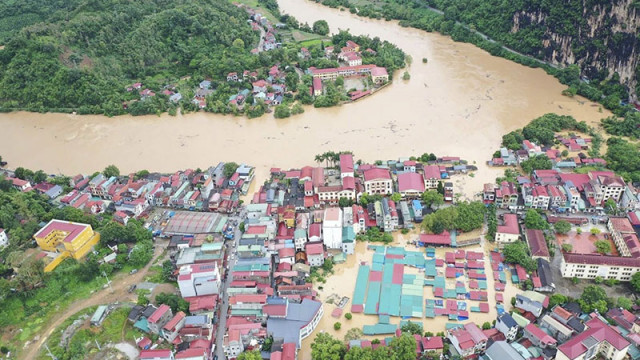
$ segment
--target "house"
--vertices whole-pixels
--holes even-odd
[[[200,82],[199,87],[201,89],[210,89],[211,85],[211,81],[209,80],[204,80]]]
[[[360,50],[360,46],[356,43],[350,40],[348,40],[345,47],[349,49],[350,51],[355,52],[359,52]]]
[[[511,341],[515,340],[519,328],[517,324],[510,314],[505,312],[498,316],[496,321],[495,328],[505,335],[506,341]]]
[[[406,172],[404,173],[398,174],[397,178],[398,186],[398,192],[404,197],[411,198],[415,198],[420,196],[425,190],[425,181],[424,183],[423,178],[420,174],[413,172]]]
[[[175,93],[169,97],[169,101],[173,103],[178,103],[181,99],[182,101],[182,95],[179,93]]]
[[[547,245],[544,234],[541,230],[535,229],[527,229],[525,232],[525,237],[529,246],[530,252],[533,259],[541,258],[548,261],[550,257],[549,251]]]
[[[586,360],[595,358],[598,354],[608,360],[621,360],[625,358],[630,346],[630,342],[604,321],[598,317],[594,317],[586,323],[586,330],[557,347],[558,350],[556,356],[556,360]]]
[[[294,264],[295,250],[294,248],[282,248],[278,250],[279,263],[287,263],[292,265]]]
[[[153,350],[144,350],[140,351],[139,358],[141,360],[173,360],[175,359],[171,350],[169,349],[155,349]]]
[[[533,324],[528,324],[524,329],[524,337],[531,341],[533,345],[544,349],[547,348],[552,348],[557,345],[557,341],[551,336],[545,332],[537,326]]]
[[[534,291],[526,291],[521,294],[516,294],[516,300],[515,307],[524,311],[532,313],[534,316],[539,317],[544,309],[548,304],[549,300],[547,296],[541,294]]]
[[[160,334],[163,327],[173,318],[173,314],[170,307],[167,305],[163,304],[158,307],[152,315],[147,319],[148,325],[150,331],[156,334]]]
[[[517,209],[519,196],[517,189],[513,183],[504,181],[500,185],[500,186],[495,192],[495,199],[496,207],[504,209],[509,209],[513,210]]]
[[[574,277],[588,279],[593,279],[597,276],[607,279],[615,279],[621,281],[630,281],[632,275],[640,270],[640,258],[613,256],[594,254],[582,254],[562,252],[562,256],[560,268],[562,276],[566,278],[572,278]]]
[[[331,207],[326,209],[325,210],[323,220],[322,228],[323,234],[323,242],[325,246],[329,249],[342,249],[342,223],[343,219],[342,210],[337,207]]]
[[[389,195],[393,193],[393,182],[390,174],[387,169],[377,168],[373,168],[364,171],[364,178],[365,192],[369,194],[378,194]]]
[[[267,320],[267,332],[275,339],[282,339],[284,343],[295,343],[297,348],[300,348],[302,340],[309,336],[317,326],[323,315],[323,305],[321,302],[304,298],[301,303],[287,302],[285,317],[269,317]]]
[[[438,354],[442,354],[444,347],[443,338],[439,336],[426,337],[422,337],[422,349],[425,354],[435,353]]]
[[[162,331],[162,335],[167,341],[172,342],[178,335],[181,329],[184,327],[186,314],[184,312],[180,311],[169,321],[163,326]]]
[[[60,253],[59,256],[45,267],[45,272],[51,271],[63,260],[68,257],[72,257],[77,260],[84,257],[100,239],[100,234],[93,231],[91,225],[53,219],[42,228],[33,236],[37,243],[43,250],[53,252]]]
[[[5,229],[0,228],[0,248],[2,248],[8,246],[9,242],[9,240],[7,232]]]
[[[537,276],[532,278],[533,282],[534,290],[540,292],[551,292],[555,291],[555,285],[553,282],[553,277],[549,263],[546,259],[539,257],[537,260]]]
[[[426,189],[437,189],[438,185],[442,180],[439,166],[435,165],[428,165],[424,167],[424,183]]]
[[[457,327],[447,331],[447,337],[450,341],[456,353],[463,358],[471,356],[475,354],[479,354],[485,351],[488,339],[486,335],[482,331],[475,323],[468,323],[461,327]]]
[[[544,315],[539,322],[540,328],[544,329],[544,331],[554,337],[559,343],[563,343],[571,338],[574,334],[574,330],[566,325],[562,323],[555,318],[549,315]]]
[[[503,215],[503,225],[498,225],[497,230],[495,236],[495,241],[501,249],[505,244],[512,243],[516,241],[520,238],[520,233],[518,221],[516,214],[507,213]]]
[[[221,282],[219,269],[217,263],[213,262],[214,263],[200,263],[182,266],[179,271],[178,280],[179,289],[183,298],[206,295],[218,294],[220,289]]]
[[[389,78],[388,72],[387,72],[386,68],[382,67],[374,67],[371,71],[371,75],[373,83],[377,85],[380,85],[385,83],[388,82]]]
[[[100,305],[102,306],[98,306],[91,319],[91,325],[98,326],[100,326],[108,314],[109,310],[108,306],[104,305]]]
[[[210,359],[210,349],[198,347],[194,347],[196,348],[191,348],[180,351],[176,353],[175,358],[177,360],[206,360]]]
[[[322,242],[309,242],[305,244],[305,248],[309,265],[312,266],[322,266],[324,263],[325,256],[323,244]]]
[[[526,360],[523,356],[510,345],[505,341],[496,341],[487,349],[485,353],[485,357],[489,360]]]
[[[235,72],[231,72],[227,75],[226,80],[228,82],[232,82],[230,81],[237,82],[238,80],[238,74]]]
[[[349,153],[343,153],[339,155],[339,159],[341,179],[347,177],[354,177],[354,166],[353,155]]]
[[[12,184],[14,188],[20,191],[24,192],[30,190],[32,187],[29,181],[24,180],[17,178],[11,178]]]

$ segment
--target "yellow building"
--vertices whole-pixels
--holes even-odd
[[[61,254],[45,267],[45,271],[51,271],[63,260],[68,257],[72,257],[75,259],[81,259],[90,251],[93,246],[99,242],[100,234],[94,231],[90,225],[59,220],[52,220],[33,236],[39,246],[46,251],[59,253]]]

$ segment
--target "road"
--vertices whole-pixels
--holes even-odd
[[[219,319],[216,336],[215,345],[216,345],[215,354],[219,360],[225,359],[225,356],[223,347],[223,343],[226,331],[226,323],[229,306],[229,299],[227,291],[230,281],[228,277],[229,271],[225,269],[225,278],[224,276],[220,292],[222,303],[218,315]],[[229,255],[228,259],[228,269],[233,269],[237,261],[237,257],[236,250],[242,234],[240,233],[239,226],[235,226],[235,232],[234,239],[225,243],[229,247],[227,251]],[[231,221],[237,221],[238,224],[244,220],[245,208],[241,206],[241,211],[239,216],[231,217],[228,219]],[[234,257],[232,261],[231,259],[232,253]]]
[[[149,269],[156,259],[161,255],[168,245],[168,241],[164,240],[156,240],[155,244],[153,257],[149,263],[135,274],[131,275],[127,273],[119,273],[112,279],[110,288],[97,290],[87,298],[78,300],[69,305],[66,310],[53,317],[41,331],[34,335],[40,335],[40,339],[34,344],[29,344],[27,352],[19,354],[18,359],[36,359],[40,349],[55,329],[59,326],[67,319],[77,313],[87,308],[100,305],[126,301],[128,296],[133,298],[135,303],[136,293],[128,294],[127,290],[132,284],[136,284],[143,281]]]

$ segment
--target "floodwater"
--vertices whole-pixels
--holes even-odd
[[[292,167],[313,164],[314,155],[327,151],[353,150],[356,157],[364,160],[389,159],[431,152],[441,155],[460,156],[481,167],[474,178],[468,177],[465,187],[479,189],[484,181],[494,179],[496,174],[483,165],[499,145],[502,134],[522,126],[532,119],[548,112],[568,114],[593,124],[609,114],[599,112],[598,107],[582,98],[567,98],[560,94],[565,87],[539,69],[531,69],[491,55],[469,44],[457,43],[445,37],[399,26],[395,23],[358,18],[347,11],[340,11],[302,0],[280,0],[281,9],[306,23],[325,18],[333,31],[349,28],[353,34],[368,34],[395,43],[413,58],[410,81],[397,80],[390,86],[359,102],[328,109],[306,108],[306,113],[287,119],[274,119],[271,113],[257,119],[197,113],[176,116],[108,117],[16,112],[0,115],[0,153],[12,168],[20,166],[55,173],[91,173],[113,163],[124,172],[146,169],[153,171],[174,171],[178,169],[204,167],[223,161],[245,162],[258,167],[257,181],[262,182],[271,166]],[[421,62],[422,57],[428,58],[428,65]]]
[[[354,255],[348,256],[346,263],[334,265],[334,274],[326,279],[326,283],[315,284],[315,288],[323,287],[318,292],[318,300],[324,302],[324,315],[313,334],[305,339],[299,352],[300,359],[305,360],[311,359],[311,345],[316,335],[321,332],[326,332],[337,338],[342,340],[350,328],[360,328],[364,325],[372,325],[378,323],[378,316],[361,313],[353,313],[351,321],[344,318],[344,314],[351,309],[351,299],[346,305],[340,318],[331,317],[331,313],[338,305],[326,303],[327,298],[347,296],[352,299],[359,266],[363,262],[371,264],[374,251],[366,249],[368,244],[381,245],[374,243],[357,242]],[[495,283],[488,253],[492,250],[492,244],[483,240],[483,244],[462,248],[467,251],[485,252],[485,272],[487,276],[487,290],[490,313],[476,313],[470,312],[470,307],[479,305],[477,301],[466,300],[470,319],[459,323],[473,322],[481,326],[485,322],[493,322],[497,316],[495,296]],[[424,331],[430,331],[435,334],[446,330],[446,323],[456,323],[456,321],[451,321],[445,316],[437,316],[433,318],[410,318],[411,322],[422,322]],[[394,232],[394,242],[388,246],[404,247],[411,251],[424,251],[424,248],[418,248],[410,243],[418,237],[418,229],[415,229],[405,236],[399,232]],[[506,285],[503,293],[505,312],[511,309],[510,299],[521,291],[509,281]],[[446,288],[455,288],[456,281],[463,281],[468,290],[468,279],[461,277],[457,279],[446,279]],[[470,233],[459,235],[459,239],[469,239],[483,236],[480,229]],[[450,248],[436,248],[436,258],[444,259],[446,252],[456,251]],[[434,299],[432,287],[424,286],[423,300]],[[405,266],[404,273],[418,274],[417,269]],[[367,339],[382,339],[391,335],[381,335],[379,336],[366,336]],[[390,322],[396,324],[400,323],[401,317],[391,317]],[[341,330],[334,330],[333,326],[338,320],[342,325]],[[440,275],[444,276],[444,268],[438,268]]]

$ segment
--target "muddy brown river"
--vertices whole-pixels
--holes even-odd
[[[44,114],[19,112],[0,115],[0,153],[11,167],[21,166],[53,173],[91,173],[113,163],[124,172],[146,169],[153,171],[173,171],[178,169],[204,167],[222,161],[244,162],[258,166],[258,176],[264,176],[270,166],[290,167],[312,164],[315,155],[330,150],[352,150],[356,157],[368,161],[433,152],[439,155],[461,156],[481,166],[498,146],[502,134],[522,126],[532,119],[548,112],[573,115],[579,120],[595,123],[608,114],[599,112],[597,106],[580,97],[571,99],[561,95],[564,86],[541,70],[528,68],[491,55],[469,44],[457,43],[445,37],[399,26],[394,22],[374,21],[302,0],[280,0],[281,10],[309,23],[321,18],[327,20],[333,32],[348,28],[352,33],[376,36],[395,43],[415,59],[410,68],[411,80],[403,81],[397,73],[393,85],[359,102],[328,109],[307,108],[304,114],[279,121],[269,114],[257,119],[197,113],[174,117],[169,116],[115,117]],[[472,182],[473,187],[495,177],[495,171],[489,171],[483,166]],[[428,65],[421,62],[422,57],[428,58]]]
[[[313,163],[314,155],[327,151],[352,150],[357,158],[369,161],[415,155],[431,152],[441,155],[460,156],[481,167],[475,177],[465,176],[454,181],[461,191],[469,195],[480,190],[483,182],[492,181],[501,170],[487,168],[484,164],[499,145],[502,134],[523,126],[532,119],[548,112],[570,115],[594,125],[609,113],[599,111],[599,106],[581,97],[568,98],[561,95],[564,86],[540,69],[531,69],[491,55],[469,44],[457,43],[446,37],[399,26],[395,23],[361,18],[303,0],[279,0],[282,11],[310,24],[317,19],[327,20],[332,30],[349,29],[353,34],[376,36],[395,43],[414,59],[410,68],[411,80],[403,81],[397,73],[394,83],[372,96],[355,103],[329,109],[306,108],[306,113],[279,121],[269,114],[257,119],[216,115],[203,112],[173,117],[167,115],[135,117],[78,116],[66,114],[43,114],[19,112],[0,115],[0,154],[12,168],[21,166],[50,173],[88,174],[114,163],[124,172],[140,170],[165,171],[214,165],[219,161],[244,162],[258,167],[256,183],[262,183],[270,167],[295,167]],[[310,339],[306,340],[302,358],[308,359]],[[326,290],[341,292],[331,279]],[[355,271],[355,261],[350,261],[343,271]],[[330,318],[318,330],[329,331]],[[359,319],[353,322],[375,323],[375,319]],[[422,57],[428,58],[428,65],[421,62]]]

